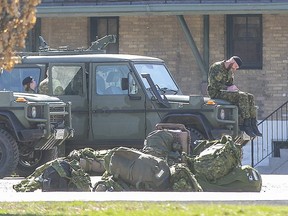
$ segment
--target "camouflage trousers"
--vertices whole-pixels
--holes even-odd
[[[256,113],[257,113],[254,100],[254,96],[251,94],[246,92],[238,91],[236,92],[225,91],[218,93],[216,97],[214,98],[222,99],[226,100],[238,106],[239,112],[239,121],[240,125],[242,123],[244,119],[249,118],[256,118]]]

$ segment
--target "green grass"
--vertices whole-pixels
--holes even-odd
[[[157,203],[153,202],[81,202],[24,202],[6,203],[0,203],[0,215],[24,215],[28,216],[33,215],[87,215],[126,216],[148,216],[152,215],[159,216],[209,216],[211,215],[216,216],[252,216],[271,216],[269,215],[277,216],[288,215],[288,206],[276,206],[270,205],[266,206],[260,205],[233,205],[210,203],[212,204],[196,204],[172,202],[161,202]]]

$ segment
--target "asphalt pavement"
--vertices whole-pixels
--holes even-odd
[[[215,202],[219,202],[239,204],[249,204],[288,205],[288,175],[262,175],[263,184],[261,192],[253,192],[249,193],[245,192],[43,192],[40,190],[33,192],[17,192],[11,187],[19,182],[24,178],[5,178],[0,181],[0,202],[41,201],[96,201],[100,202],[105,201],[127,201],[168,202],[194,202],[198,203],[209,202],[207,203]],[[92,177],[92,182],[98,181],[100,177]]]

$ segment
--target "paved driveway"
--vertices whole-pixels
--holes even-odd
[[[214,202],[237,203],[243,204],[244,203],[250,204],[254,203],[259,204],[288,204],[288,175],[262,175],[263,183],[262,191],[259,193],[246,193],[241,192],[237,193],[226,193],[218,192],[214,193],[206,192],[136,192],[96,192],[98,193],[90,192],[49,192],[43,193],[39,190],[35,192],[18,193],[13,190],[12,185],[21,181],[21,178],[8,178],[0,180],[0,202],[25,201],[73,201],[77,200],[82,201],[174,201],[197,202]],[[99,180],[99,177],[92,177],[92,182]]]

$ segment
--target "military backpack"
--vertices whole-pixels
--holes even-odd
[[[195,156],[193,162],[193,166],[192,170],[196,172],[195,174],[199,175],[205,178],[210,181],[213,181],[227,175],[230,171],[236,167],[241,165],[242,150],[240,146],[236,145],[233,141],[231,136],[225,135],[219,140],[215,141],[211,141],[212,145],[206,143],[204,144],[210,146],[203,150],[199,155]]]
[[[55,159],[43,172],[42,177],[42,191],[91,191],[91,180],[89,176],[80,166],[78,161],[74,160],[70,161],[60,160]]]

